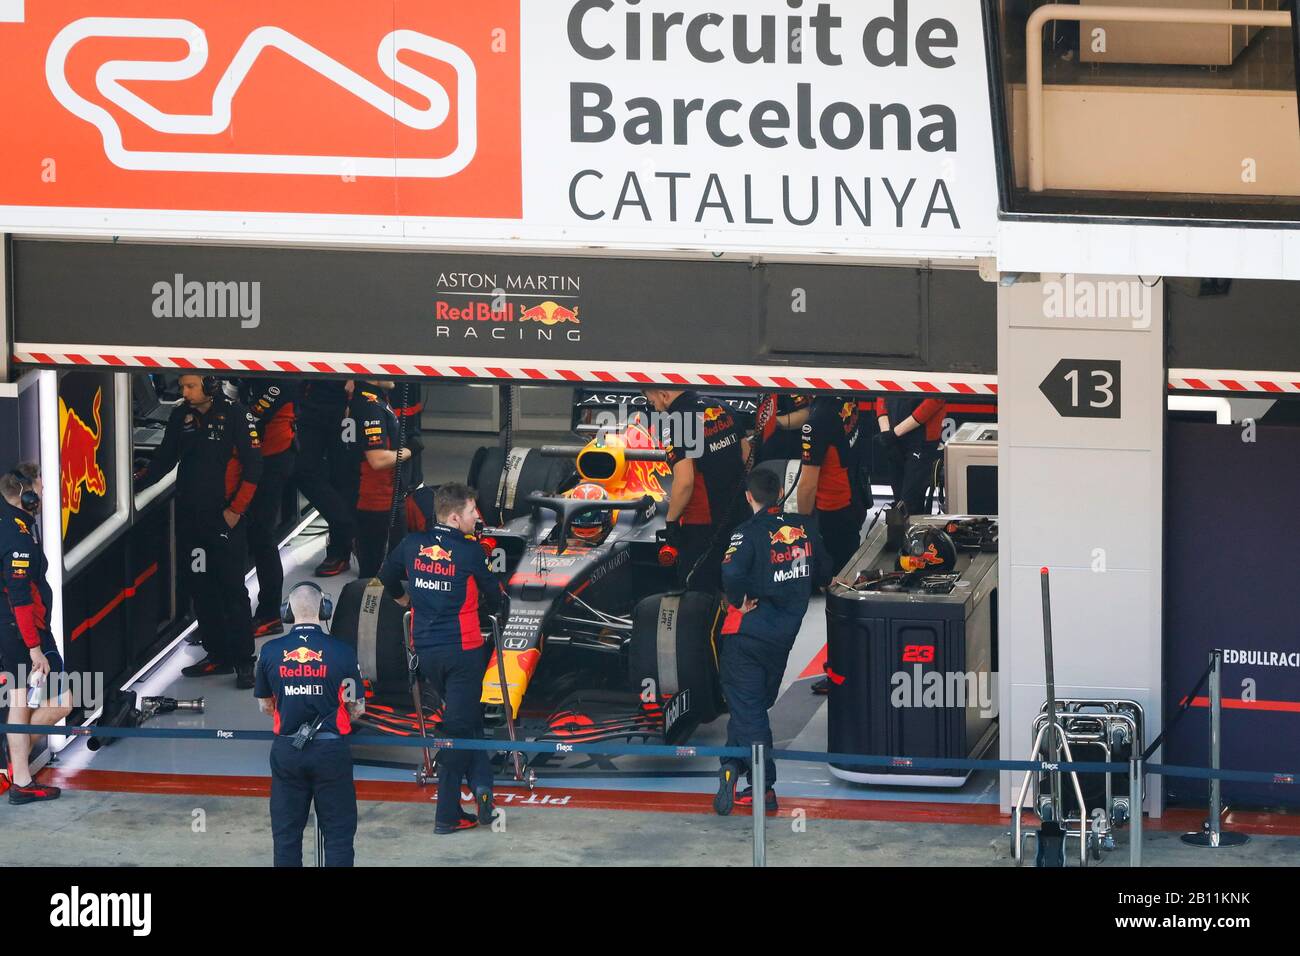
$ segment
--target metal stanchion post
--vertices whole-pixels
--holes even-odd
[[[765,769],[766,749],[763,743],[754,743],[751,749],[751,777],[753,802],[753,867],[766,867],[765,823],[765,797],[767,785]]]
[[[315,824],[317,867],[325,867],[325,849],[323,832],[321,829],[318,813],[313,810],[313,816]]]
[[[1140,754],[1133,757],[1130,761],[1129,797],[1130,801],[1130,867],[1139,868],[1142,864],[1143,812],[1144,794],[1143,790],[1142,761]]]
[[[1222,806],[1221,799],[1221,781],[1217,776],[1210,780],[1209,799],[1209,815],[1202,831],[1184,834],[1181,839],[1185,844],[1208,848],[1234,847],[1245,844],[1249,839],[1247,834],[1221,831]],[[1210,705],[1210,728],[1209,741],[1211,770],[1217,772],[1220,768],[1222,693],[1221,685],[1222,671],[1222,650],[1214,649],[1210,654],[1211,667],[1209,681]]]

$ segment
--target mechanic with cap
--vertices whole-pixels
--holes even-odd
[[[355,536],[355,520],[349,492],[354,486],[355,460],[345,449],[342,439],[349,398],[344,381],[308,380],[301,383],[295,403],[298,448],[294,474],[297,485],[311,504],[327,522],[329,530],[325,556],[313,573],[319,577],[336,576],[348,570]]]
[[[835,572],[839,571],[858,548],[864,512],[855,499],[852,486],[852,471],[856,469],[856,441],[858,434],[858,409],[855,401],[839,396],[818,396],[812,403],[808,419],[802,427],[802,464],[796,493],[798,513],[814,516]]]
[[[902,500],[911,516],[926,513],[926,492],[931,483],[939,452],[947,406],[945,400],[911,395],[891,395],[878,398],[874,407],[881,433],[876,440],[884,453],[886,471],[891,482],[896,502]]]
[[[404,512],[400,512],[401,466],[414,456],[412,445],[419,442],[418,432],[399,437],[398,422],[379,383],[367,381],[357,383],[349,403],[349,418],[355,425],[344,432],[345,444],[349,439],[357,463],[355,507],[356,549],[359,579],[373,578],[379,571],[385,557],[401,539],[404,531]]]
[[[480,610],[495,611],[503,605],[504,589],[489,569],[487,557],[475,534],[480,519],[474,491],[461,483],[445,483],[434,494],[435,523],[425,531],[409,533],[388,556],[379,575],[388,593],[413,610],[413,638],[420,676],[434,688],[445,704],[439,734],[449,738],[482,739],[484,735],[481,696],[485,671],[491,657],[492,645],[484,639],[480,622]],[[492,769],[487,752],[450,749],[441,753],[438,760],[438,796],[434,832],[443,836],[493,821]],[[477,814],[467,814],[460,808],[460,785],[466,779],[475,800]]]
[[[2,576],[6,599],[0,603],[0,666],[10,677],[7,723],[51,726],[71,713],[71,694],[62,681],[63,663],[47,621],[53,595],[45,575],[47,562],[37,539],[39,532],[37,517],[42,491],[38,465],[26,461],[0,477],[0,546],[3,550]],[[60,794],[60,788],[36,783],[30,773],[29,759],[35,740],[27,734],[8,734],[9,803],[19,804],[56,799]],[[43,698],[38,707],[29,707],[28,687],[41,686],[37,694]]]
[[[721,404],[705,401],[693,391],[653,388],[642,391],[658,413],[668,415],[660,436],[673,476],[666,518],[665,547],[660,556],[668,558],[675,552],[678,587],[700,590],[720,590],[720,562],[728,533],[744,518],[743,497],[745,466],[740,431],[730,411]]]
[[[781,478],[770,471],[756,470],[748,475],[746,497],[754,516],[734,530],[720,568],[728,606],[721,632],[719,658],[720,681],[730,711],[726,747],[748,747],[756,743],[774,746],[768,711],[776,702],[787,660],[805,616],[814,583],[826,584],[831,572],[813,520],[802,516],[782,513],[780,501],[784,488]],[[729,815],[736,805],[753,810],[752,769],[746,759],[724,758],[714,808],[719,815]],[[765,812],[777,811],[775,762],[769,757],[765,762]],[[750,774],[751,788],[737,793],[737,784],[742,773]]]
[[[202,677],[234,673],[238,689],[253,688],[254,648],[249,598],[245,583],[247,515],[261,475],[261,443],[255,417],[240,403],[226,398],[216,377],[186,373],[179,377],[183,400],[170,415],[163,438],[144,472],[138,490],[156,483],[179,464],[176,486],[176,538],[179,564],[192,599],[206,658],[181,670],[185,677]]]
[[[279,527],[285,486],[294,473],[295,453],[295,394],[298,386],[292,380],[247,378],[239,383],[240,398],[256,419],[262,441],[262,473],[249,510],[248,539],[257,574],[259,596],[253,616],[253,631],[255,639],[281,633],[283,629],[280,610],[280,599],[283,589],[283,570],[275,531]]]
[[[305,581],[292,588],[282,607],[283,621],[291,626],[287,634],[265,643],[257,662],[255,694],[262,712],[273,716],[275,738],[270,752],[271,784],[270,805],[275,867],[302,867],[303,831],[313,804],[323,834],[326,867],[353,866],[357,811],[351,748],[345,738],[351,731],[351,721],[364,713],[364,691],[355,648],[328,635],[321,625],[332,613],[332,603],[315,583]]]

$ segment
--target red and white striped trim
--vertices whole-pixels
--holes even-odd
[[[484,358],[427,357],[257,352],[236,353],[218,350],[173,349],[164,351],[95,346],[46,345],[21,343],[15,347],[15,363],[46,366],[193,369],[202,371],[350,375],[373,377],[422,377],[502,381],[726,387],[796,391],[811,390],[842,392],[909,392],[989,397],[997,393],[996,377],[987,375],[852,369],[637,363],[600,363],[509,359],[486,365]]]
[[[1169,373],[1169,387],[1175,390],[1256,393],[1262,396],[1300,393],[1300,372],[1242,371],[1233,370],[1171,369]]]

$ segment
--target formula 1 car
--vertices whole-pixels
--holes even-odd
[[[499,665],[495,651],[483,678],[482,700],[489,728],[509,723],[522,737],[584,743],[614,739],[679,742],[724,711],[714,644],[724,608],[716,592],[674,591],[675,569],[660,563],[665,507],[672,480],[664,452],[646,429],[634,424],[615,431],[583,427],[592,437],[583,445],[480,450],[470,468],[469,483],[478,488],[486,525],[481,540],[509,598],[495,637],[502,654]],[[362,669],[375,691],[366,719],[378,730],[409,735],[417,725],[406,677],[400,610],[373,581],[348,584],[338,602],[333,633],[348,639],[355,633]],[[437,726],[437,708],[426,696],[426,716]]]

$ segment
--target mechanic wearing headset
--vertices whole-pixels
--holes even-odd
[[[254,646],[249,600],[244,578],[247,514],[257,489],[262,467],[260,440],[255,417],[240,403],[226,398],[216,377],[185,373],[179,377],[183,402],[172,412],[161,443],[142,476],[138,491],[157,482],[179,464],[176,486],[176,532],[178,564],[194,606],[206,658],[181,670],[189,678],[235,673],[238,689],[253,688]]]
[[[745,462],[742,451],[741,434],[730,411],[721,404],[704,402],[694,391],[653,388],[642,392],[657,411],[671,416],[661,432],[661,443],[666,451],[673,478],[666,519],[665,549],[676,549],[677,585],[702,590],[720,590],[720,563],[727,535],[744,516],[742,493],[744,486]],[[682,437],[698,436],[698,448],[687,448],[673,442],[673,423]]]
[[[483,739],[481,696],[483,679],[493,646],[482,637],[480,610],[495,611],[503,605],[504,589],[489,569],[486,555],[474,533],[480,519],[475,492],[461,483],[445,483],[434,494],[435,523],[425,531],[409,533],[388,556],[379,575],[387,591],[413,610],[413,639],[421,677],[435,689],[445,705],[439,734],[450,738]],[[435,834],[451,834],[494,820],[491,765],[486,751],[451,750],[439,754]],[[461,780],[467,780],[476,802],[477,815],[464,813],[459,805]]]
[[[919,515],[925,511],[925,495],[938,457],[946,406],[944,400],[910,395],[892,395],[876,399],[875,410],[880,429],[877,441],[885,454],[887,472],[892,484],[895,500],[904,502],[910,515]]]
[[[768,711],[775,703],[790,652],[806,612],[814,583],[826,584],[831,572],[814,520],[781,512],[780,501],[784,488],[782,479],[770,471],[755,470],[748,475],[746,499],[754,514],[733,533],[720,569],[729,607],[721,631],[719,668],[721,684],[730,710],[726,747],[747,747],[760,742],[771,748],[773,741]],[[753,810],[752,771],[746,760],[723,759],[714,807],[719,815],[729,815],[735,805]],[[776,777],[776,763],[769,757],[765,763],[766,781],[765,812],[775,813],[778,805],[773,787]],[[736,793],[736,788],[741,773],[750,773],[751,788]]]
[[[36,539],[39,527],[36,520],[42,491],[38,465],[29,462],[20,464],[0,478],[0,493],[5,501],[0,507],[0,543],[5,600],[0,603],[0,667],[14,677],[20,674],[40,675],[39,681],[58,698],[53,704],[45,703],[34,709],[28,707],[27,687],[11,686],[7,723],[45,726],[54,724],[71,713],[71,692],[59,681],[64,666],[47,621],[53,595],[45,577],[47,561]],[[60,794],[60,788],[36,783],[30,774],[29,759],[34,740],[26,734],[11,734],[7,736],[9,752],[9,803],[19,804],[56,799]]]
[[[398,492],[399,466],[411,460],[414,454],[412,445],[419,442],[418,433],[412,432],[399,448],[397,420],[379,382],[357,382],[349,403],[348,415],[355,425],[344,433],[345,444],[350,436],[357,466],[357,490],[355,498],[356,548],[359,578],[364,580],[375,576],[389,551],[400,541],[404,531],[402,515],[394,512],[394,497]]]
[[[344,738],[351,732],[351,721],[364,713],[364,691],[355,648],[326,634],[321,622],[332,614],[332,603],[313,582],[301,582],[291,590],[281,609],[282,620],[291,626],[288,633],[265,644],[258,659],[254,694],[263,713],[273,716],[275,737],[270,754],[271,784],[270,805],[275,867],[302,867],[303,830],[313,803],[323,836],[326,867],[352,867],[358,814],[350,746]]]
[[[802,427],[802,464],[797,489],[797,511],[802,514],[815,516],[819,532],[831,559],[834,572],[838,572],[858,548],[864,511],[855,500],[850,473],[856,468],[856,442],[858,434],[857,402],[838,396],[820,396],[813,400],[808,419]]]
[[[262,472],[249,512],[248,538],[257,573],[259,598],[253,616],[253,632],[255,638],[281,633],[283,629],[279,603],[283,588],[283,571],[275,531],[279,524],[284,487],[294,472],[296,447],[295,432],[295,397],[297,382],[281,379],[243,379],[239,384],[240,398],[254,415],[261,436]]]

